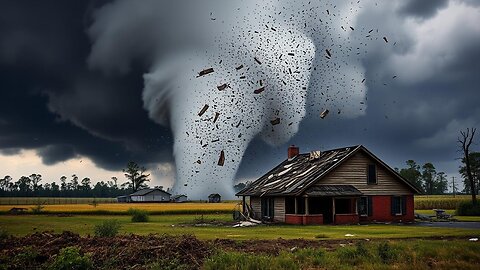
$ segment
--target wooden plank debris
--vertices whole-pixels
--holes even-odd
[[[236,68],[237,71],[243,68],[245,66],[241,65],[237,67]]]
[[[217,85],[217,89],[220,91],[222,91],[226,89],[226,88],[230,88],[230,85],[226,83],[218,86]]]
[[[214,72],[214,69],[212,68],[207,68],[209,69],[205,69],[199,72],[197,78],[203,76],[207,75]]]
[[[220,154],[220,156],[218,162],[218,166],[223,166],[225,161],[225,155],[223,149]]]
[[[329,110],[327,109],[325,109],[325,110],[321,112],[320,117],[322,119],[323,119],[329,114]]]
[[[216,123],[217,119],[218,120],[220,113],[216,112],[214,118],[213,123]]]
[[[210,105],[205,104],[204,106],[198,114],[199,117],[200,115],[200,117],[208,110],[209,106]]]
[[[256,57],[254,57],[254,59],[260,66],[262,64],[260,60]]]
[[[276,118],[276,119],[270,121],[270,122],[272,125],[276,125],[280,124],[280,118]]]
[[[254,91],[254,94],[258,94],[262,93],[265,89],[265,87],[262,87]]]

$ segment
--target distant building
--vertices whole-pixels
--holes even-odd
[[[115,199],[117,199],[117,202],[121,203],[126,202],[130,202],[131,200],[131,199],[130,195],[122,195],[124,196],[119,196]]]
[[[129,195],[131,203],[132,202],[169,202],[170,200],[171,194],[161,189],[157,188],[146,188],[137,191]]]
[[[185,195],[174,195],[176,196],[172,196],[171,199],[172,202],[180,203],[181,202],[186,202],[187,200],[187,196]]]
[[[216,194],[210,194],[208,197],[209,201],[208,199],[209,203],[219,203],[221,202],[221,198],[220,194],[214,193]]]

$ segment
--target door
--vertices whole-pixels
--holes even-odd
[[[274,198],[268,197],[261,199],[261,206],[262,220],[273,220],[274,216]]]
[[[333,222],[333,198],[331,197],[322,197],[320,200],[321,210],[321,214],[323,214],[323,223],[326,224],[332,224]]]

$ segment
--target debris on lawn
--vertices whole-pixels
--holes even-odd
[[[345,234],[345,237],[353,237],[356,235],[352,234]]]
[[[478,240],[478,238],[470,238],[469,241],[473,242],[477,242]]]

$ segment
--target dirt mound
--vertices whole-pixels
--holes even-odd
[[[209,243],[197,239],[196,237],[188,235],[178,237],[153,235],[146,236],[128,235],[109,238],[87,237],[80,237],[79,235],[69,232],[65,232],[61,234],[53,234],[49,232],[31,234],[24,237],[11,237],[0,242],[0,263],[9,266],[9,269],[23,268],[23,266],[15,266],[14,263],[19,257],[24,258],[26,252],[32,253],[27,256],[30,260],[29,267],[35,268],[43,266],[54,258],[59,253],[60,249],[71,246],[75,246],[80,247],[82,253],[90,254],[91,259],[95,267],[100,268],[107,265],[116,269],[124,269],[128,268],[143,269],[148,265],[154,262],[161,261],[175,261],[180,264],[184,264],[192,269],[198,269],[202,264],[204,259],[211,254],[212,248]]]

